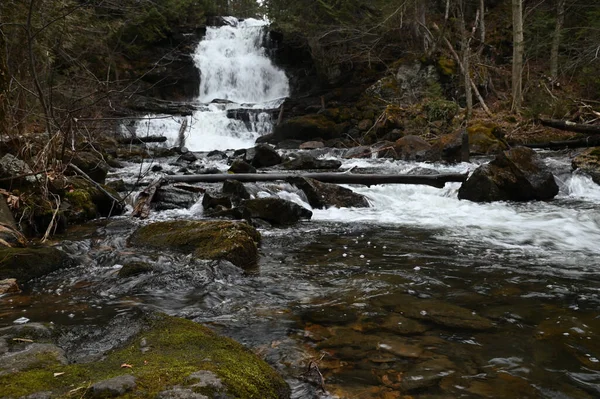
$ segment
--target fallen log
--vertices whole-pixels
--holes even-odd
[[[357,184],[370,186],[381,184],[412,184],[429,185],[439,188],[443,188],[446,182],[464,182],[467,178],[467,174],[412,175],[384,174],[360,174],[338,173],[314,173],[296,174],[274,173],[251,173],[247,174],[216,174],[194,175],[185,175],[165,176],[164,180],[171,182],[185,182],[189,183],[204,182],[222,182],[228,180],[237,180],[241,182],[274,181],[281,180],[285,180],[292,177],[300,177],[311,178],[325,183],[346,184]]]
[[[569,131],[573,132],[591,134],[600,134],[600,125],[579,124],[573,122],[560,120],[550,119],[539,119],[539,122],[544,126],[555,128],[561,130]]]
[[[593,136],[580,139],[563,141],[553,141],[540,143],[522,144],[520,145],[527,147],[537,149],[560,149],[579,148],[583,148],[600,146],[600,136]]]
[[[138,217],[144,219],[148,217],[150,213],[151,207],[151,203],[155,195],[158,188],[160,188],[165,181],[161,178],[155,180],[145,189],[137,196],[133,211],[131,217]]]
[[[121,144],[133,144],[156,143],[162,143],[167,141],[167,137],[165,136],[147,136],[143,137],[130,137],[122,138],[118,139],[118,143]]]

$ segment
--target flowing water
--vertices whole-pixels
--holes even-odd
[[[155,309],[205,323],[247,345],[281,371],[293,388],[293,398],[398,398],[402,395],[424,398],[600,398],[600,187],[583,175],[572,174],[566,154],[543,154],[561,187],[558,197],[548,202],[478,204],[457,199],[458,184],[447,184],[443,190],[426,186],[394,185],[351,188],[369,198],[372,208],[314,210],[313,219],[288,228],[262,228],[261,258],[256,269],[244,272],[228,264],[199,261],[184,255],[136,249],[127,246],[127,237],[141,222],[122,217],[79,227],[62,237],[58,245],[77,259],[77,267],[50,275],[27,286],[23,294],[0,298],[0,325],[6,325],[21,317],[60,324],[101,325],[114,316],[140,307]],[[369,159],[343,161],[342,170],[406,173],[426,169],[442,172],[463,172],[477,168],[477,162],[448,166]],[[256,197],[276,195],[310,207],[299,192],[285,183],[247,185]],[[149,222],[168,219],[203,219],[200,203],[188,209],[155,212]],[[154,272],[126,278],[116,276],[123,264],[139,260],[153,265]],[[141,166],[132,165],[111,175],[133,181]],[[226,171],[228,165],[204,158],[197,162]],[[235,27],[224,27],[230,36],[235,36]],[[228,138],[232,131],[225,128],[220,134]],[[320,156],[335,157],[334,151]],[[157,176],[149,172],[148,181]]]

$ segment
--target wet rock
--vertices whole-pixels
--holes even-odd
[[[409,392],[421,389],[437,386],[442,379],[446,374],[442,372],[425,370],[420,370],[411,370],[403,374],[402,379],[400,383],[400,390],[404,392]]]
[[[241,200],[250,198],[250,195],[245,186],[240,181],[236,180],[226,180],[223,184],[222,190],[223,194],[224,194],[230,197],[232,203],[239,203]]]
[[[303,142],[303,143],[299,145],[299,149],[303,149],[307,150],[312,149],[317,149],[324,148],[325,146],[323,142],[319,141],[306,141],[308,142]]]
[[[217,150],[212,150],[214,151],[211,151],[206,155],[208,159],[215,160],[223,160],[228,158],[227,154],[225,152]]]
[[[184,153],[178,158],[176,162],[179,163],[183,162],[192,163],[198,160],[198,158],[193,152],[189,151]]]
[[[90,217],[92,212],[88,201],[88,194],[91,201],[95,207],[97,214],[103,217],[121,215],[125,210],[125,205],[121,202],[116,202],[105,193],[94,185],[85,179],[77,176],[69,177],[68,182],[72,188],[72,191],[77,191],[78,194],[70,197],[74,201],[75,207],[81,207]],[[111,188],[105,185],[101,186],[114,197],[118,199],[120,198],[119,194]]]
[[[163,185],[158,188],[152,201],[154,209],[158,210],[179,209],[188,209],[198,201],[200,194],[195,192],[176,187],[173,185]]]
[[[284,140],[277,143],[276,144],[276,149],[293,150],[299,149],[301,144],[304,142],[301,140]]]
[[[11,278],[8,279],[0,280],[0,295],[15,293],[17,293],[21,292],[16,280],[17,279]]]
[[[461,185],[458,194],[459,199],[465,199],[477,202],[484,202],[508,200],[516,201],[545,200],[551,199],[558,194],[559,189],[552,174],[533,150],[523,147],[516,147],[498,155],[491,162],[476,169],[466,182]]]
[[[235,159],[232,163],[229,169],[228,170],[229,173],[256,173],[257,169],[248,163],[240,159]]]
[[[71,163],[76,166],[89,176],[90,178],[99,183],[104,184],[107,174],[109,170],[109,166],[99,154],[91,152],[80,152],[74,153]]]
[[[121,278],[125,278],[139,275],[152,272],[154,268],[151,264],[144,262],[139,262],[130,262],[126,264],[119,270],[118,275]]]
[[[36,186],[38,181],[35,175],[30,175],[33,171],[28,164],[11,154],[5,154],[0,160],[0,183],[0,187],[7,189],[11,189],[21,187],[29,187]],[[28,175],[30,176],[22,176],[24,175]]]
[[[296,223],[302,219],[309,219],[313,216],[311,211],[293,202],[274,197],[262,198],[246,200],[242,201],[239,207],[246,218],[259,218],[277,226],[286,225],[291,225]]]
[[[121,375],[113,378],[98,382],[92,385],[91,389],[93,397],[101,398],[121,396],[128,392],[133,391],[136,387],[136,378],[131,375]]]
[[[20,282],[25,282],[35,278],[41,277],[52,272],[72,265],[72,262],[66,254],[56,248],[50,247],[44,247],[40,248],[0,248],[0,279],[13,278]]]
[[[397,334],[404,335],[409,335],[420,334],[428,330],[428,326],[425,325],[415,320],[410,319],[396,314],[391,314],[380,324],[380,328],[387,331]]]
[[[344,187],[328,183],[323,183],[313,179],[301,177],[294,177],[287,180],[304,192],[310,205],[314,208],[322,209],[330,207],[370,207],[369,203],[366,197],[360,194],[355,193],[351,190]]]
[[[600,184],[600,147],[593,147],[585,150],[576,156],[572,161],[572,167],[574,170],[578,170],[590,176],[596,184]]]
[[[53,344],[29,343],[23,349],[14,351],[7,352],[0,357],[0,376],[15,373],[36,366],[41,366],[50,363],[57,363],[63,365],[68,364],[64,350]]]
[[[321,139],[328,140],[339,136],[338,130],[335,123],[322,114],[311,114],[295,117],[285,120],[277,125],[272,135],[259,137],[256,142],[265,142],[276,143],[285,140],[296,140],[311,141],[317,139]]]
[[[418,136],[408,135],[397,140],[394,144],[394,150],[397,155],[397,159],[408,161],[423,161],[428,160],[428,155],[431,148],[430,144],[422,138]]]
[[[412,359],[420,358],[423,354],[423,348],[419,346],[410,344],[396,340],[392,341],[383,339],[378,345],[378,349],[381,351],[387,352],[399,357],[406,358],[414,358]]]
[[[231,197],[226,196],[214,196],[207,192],[205,192],[202,200],[202,204],[203,208],[207,211],[217,209],[221,209],[223,208],[228,209],[232,207]]]
[[[245,156],[245,161],[249,163],[253,166],[259,168],[268,167],[280,164],[282,160],[281,156],[270,146],[266,144],[260,144],[250,149],[247,149]]]
[[[260,240],[260,233],[247,224],[227,221],[192,221],[178,220],[167,222],[159,222],[144,226],[133,233],[128,242],[132,245],[152,248],[160,250],[174,250],[186,253],[193,253],[195,257],[202,259],[225,259],[242,268],[255,266],[258,256],[257,244]]]
[[[287,161],[282,164],[282,167],[289,170],[300,170],[321,169],[334,170],[339,168],[342,164],[342,162],[338,160],[320,160],[315,157],[308,154],[296,154],[294,158]]]
[[[356,146],[358,147],[353,147],[349,149],[348,150],[344,155],[344,158],[348,159],[361,158],[371,158],[373,153],[373,152],[370,146]]]

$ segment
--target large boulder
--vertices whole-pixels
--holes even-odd
[[[572,165],[573,169],[578,170],[590,176],[596,184],[600,184],[600,147],[594,147],[585,150],[574,158],[572,161]]]
[[[546,200],[551,199],[558,194],[559,189],[552,174],[533,150],[525,147],[516,147],[497,155],[491,162],[476,169],[466,182],[461,185],[458,194],[459,199],[465,199],[477,202],[504,201],[510,200],[515,201]]]
[[[302,170],[321,169],[334,170],[339,168],[342,164],[342,162],[338,160],[322,160],[308,154],[296,154],[295,157],[283,163],[282,167],[289,170]]]
[[[296,223],[302,219],[309,219],[313,216],[311,211],[293,202],[275,197],[270,197],[266,198],[252,199],[242,201],[239,207],[245,218],[256,218],[264,220],[274,225],[291,225]]]
[[[0,248],[0,280],[10,278],[15,278],[19,282],[25,282],[45,275],[55,271],[73,265],[70,259],[65,253],[54,247],[41,247],[39,248]]]
[[[369,202],[365,196],[358,194],[347,188],[335,184],[325,183],[310,178],[298,177],[294,177],[287,180],[304,192],[310,205],[314,208],[321,209],[332,207],[370,207]]]
[[[131,245],[154,248],[160,250],[173,250],[186,253],[191,253],[196,257],[202,259],[225,259],[238,266],[243,268],[255,266],[258,259],[258,252],[257,245],[260,241],[260,235],[257,230],[245,223],[226,221],[195,221],[175,220],[177,221],[159,222],[144,226],[135,231],[129,239]]]
[[[309,114],[311,115],[299,116],[285,120],[276,126],[273,134],[260,137],[256,142],[267,142],[276,143],[285,140],[299,140],[308,141],[318,139],[327,140],[338,137],[338,130],[335,123],[324,115],[320,114]]]
[[[0,160],[0,187],[8,189],[36,186],[38,183],[37,176],[32,175],[33,171],[28,164],[11,154],[5,154]]]
[[[253,166],[257,168],[269,167],[280,164],[282,160],[281,156],[270,146],[266,144],[260,144],[250,149],[246,150],[245,161],[249,163]]]
[[[195,192],[182,188],[176,187],[173,185],[161,185],[156,191],[155,195],[152,200],[153,206],[155,210],[184,209],[189,208],[196,203],[200,196],[200,192]]]
[[[432,146],[424,139],[418,136],[408,135],[397,140],[393,147],[397,155],[397,159],[408,161],[424,161],[428,159]]]
[[[290,399],[290,389],[284,380],[273,368],[244,346],[195,322],[162,314],[145,314],[135,317],[120,315],[101,325],[57,327],[55,332],[41,325],[35,330],[31,324],[0,329],[0,347],[10,345],[12,350],[0,353],[0,394],[4,398],[66,398],[72,396],[73,387],[86,387],[85,398],[129,397],[134,398],[241,398]],[[61,373],[52,376],[53,371]]]
[[[104,184],[109,168],[108,164],[104,160],[99,154],[90,152],[81,151],[74,154],[71,163],[76,166],[89,176],[90,178],[99,183]]]

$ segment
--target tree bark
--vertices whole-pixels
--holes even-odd
[[[151,207],[151,203],[155,195],[158,188],[160,188],[164,181],[162,178],[159,178],[154,181],[144,190],[137,196],[133,211],[131,217],[138,217],[144,219],[148,217],[150,213]]]
[[[189,183],[200,182],[222,182],[228,180],[237,180],[241,182],[271,181],[284,180],[291,177],[300,177],[311,178],[323,182],[341,184],[359,184],[368,186],[382,184],[420,184],[443,188],[446,182],[463,182],[468,178],[466,174],[411,175],[358,174],[338,173],[311,173],[297,174],[275,173],[250,173],[248,174],[221,174],[189,175],[165,176],[163,180],[171,182],[185,182]]]
[[[512,72],[512,102],[511,111],[515,113],[519,113],[522,103],[522,78],[523,68],[524,46],[523,19],[523,0],[512,0],[512,11],[513,33],[513,49]]]
[[[473,103],[471,83],[470,72],[470,50],[468,34],[465,24],[465,1],[461,0],[458,6],[461,36],[461,43],[463,71],[463,77],[465,89],[466,104],[467,110],[466,115],[466,119],[469,120],[471,116],[473,107]]]
[[[580,133],[591,134],[600,134],[600,125],[577,124],[573,122],[551,119],[540,119],[539,121],[542,125],[562,130]]]
[[[552,42],[550,58],[550,75],[553,80],[558,77],[558,56],[560,44],[561,34],[562,28],[564,23],[565,11],[565,6],[566,0],[557,0],[557,13],[555,26],[555,30]]]
[[[479,4],[480,12],[480,19],[479,23],[480,35],[480,39],[481,45],[484,45],[486,36],[485,23],[485,0],[480,0],[480,6]]]

